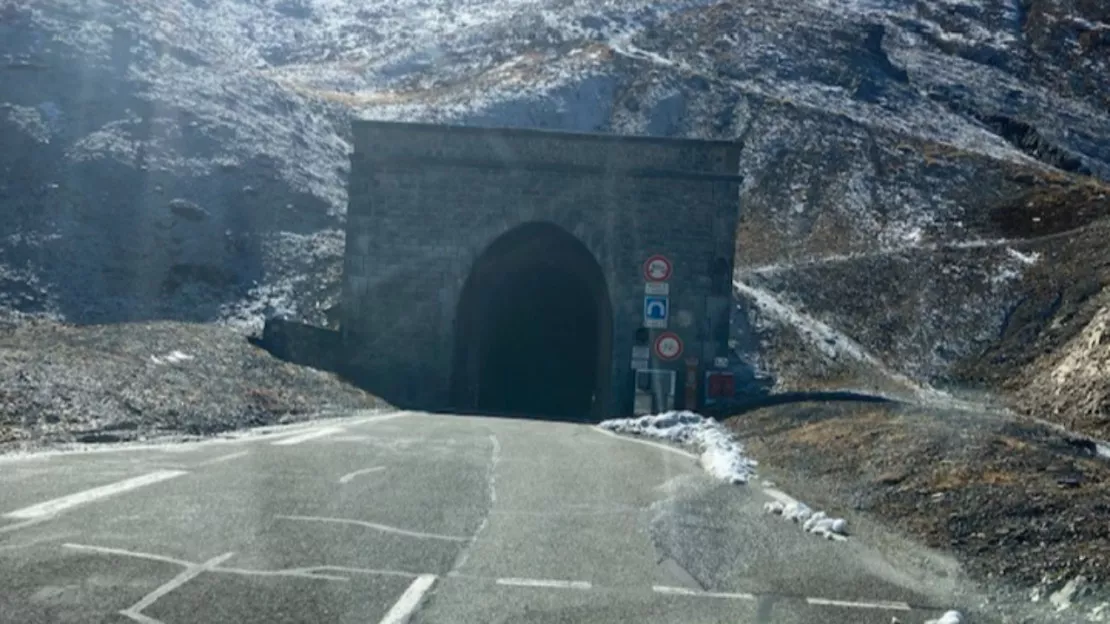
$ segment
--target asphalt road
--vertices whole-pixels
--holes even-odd
[[[730,486],[713,481],[688,455],[575,424],[400,412],[357,415],[202,443],[101,448],[95,452],[37,454],[0,460],[0,621],[34,623],[334,622],[365,623],[623,622],[889,624],[893,616],[918,624],[946,609],[944,589],[907,570],[888,565],[861,541],[827,542],[761,511],[767,495],[757,486]]]

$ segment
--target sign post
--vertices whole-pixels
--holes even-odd
[[[695,357],[686,358],[685,396],[684,408],[688,410],[695,410],[697,406],[698,370],[699,360]]]

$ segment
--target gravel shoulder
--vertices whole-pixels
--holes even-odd
[[[283,362],[249,343],[243,334],[219,325],[161,322],[79,326],[34,320],[0,327],[0,452],[40,448],[62,443],[89,443],[143,440],[168,435],[200,436],[253,426],[294,422],[337,409],[384,407],[384,402],[328,373]]]
[[[1087,581],[1075,600],[1105,600],[1110,586],[1110,539],[1104,527],[1110,496],[1110,460],[1098,456],[1090,443],[1029,420],[1001,414],[890,404],[834,404],[802,403],[760,409],[727,419],[727,425],[744,440],[750,455],[761,462],[760,475],[773,479],[810,504],[834,514],[860,517],[890,526],[930,548],[953,554],[971,578],[1023,615],[1035,607],[1031,595],[1046,608],[1051,594],[1079,575]],[[1069,622],[1094,607],[1077,605],[1059,615]]]

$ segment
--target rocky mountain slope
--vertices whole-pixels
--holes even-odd
[[[0,453],[79,443],[130,441],[205,436],[250,427],[310,419],[328,411],[339,412],[365,408],[387,408],[384,402],[340,380],[336,375],[284,362],[242,339],[234,329],[217,325],[174,322],[150,322],[79,326],[37,320],[12,326],[0,323]]]
[[[322,310],[335,303],[342,239],[348,122],[351,116],[731,139],[745,144],[737,280],[737,352],[781,387],[844,386],[928,394],[930,386],[973,383],[1018,373],[985,361],[1041,283],[1029,275],[1057,270],[1046,259],[1070,233],[1110,214],[1110,6],[1096,0],[680,0],[528,0],[361,3],[338,0],[130,0],[0,0],[0,304],[13,315],[46,315],[79,322],[170,318],[254,326],[274,312],[322,322]],[[1105,281],[1084,281],[1100,291]]]

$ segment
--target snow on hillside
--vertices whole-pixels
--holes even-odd
[[[0,199],[9,218],[0,223],[0,286],[20,294],[1,301],[14,312],[93,322],[161,318],[220,320],[249,329],[273,312],[317,322],[335,302],[342,243],[350,117],[731,139],[744,143],[739,266],[779,265],[1003,238],[981,225],[984,205],[1025,188],[1027,177],[1090,173],[1110,180],[1110,106],[1096,80],[1110,72],[1100,48],[1107,15],[1069,2],[1000,0],[751,0],[746,2],[615,0],[529,0],[360,3],[341,0],[196,0],[168,3],[146,0],[0,0],[0,55],[8,85],[0,99],[0,137],[12,147],[0,155]],[[922,318],[958,318],[961,332],[985,336],[1001,312],[970,313],[981,301],[934,298]],[[880,353],[854,330],[866,317],[821,317],[823,323]],[[1019,276],[1021,264],[1005,258],[977,273],[964,263],[958,272]],[[772,293],[778,299],[795,287],[787,275]],[[909,317],[896,330],[912,334],[916,321]],[[178,205],[196,206],[184,218]]]

